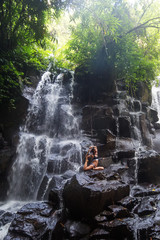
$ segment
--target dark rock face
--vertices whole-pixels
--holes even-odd
[[[4,146],[3,149],[0,150],[0,188],[1,192],[0,196],[0,200],[4,200],[6,197],[7,190],[9,185],[7,177],[8,175],[9,170],[13,161],[14,151],[11,147],[7,146]]]
[[[18,239],[23,239],[30,240],[28,239],[39,240],[37,239],[45,240],[50,239],[53,235],[54,237],[57,228],[60,223],[61,216],[61,212],[56,211],[56,213],[54,210],[52,206],[47,203],[30,203],[21,208],[17,213],[13,221],[12,222],[7,235],[4,239],[5,240]],[[57,235],[56,239],[60,239],[60,236]]]
[[[134,212],[138,214],[140,217],[143,216],[153,214],[151,213],[155,212],[156,208],[155,207],[155,201],[154,197],[150,198],[152,197],[144,197],[146,198],[142,198],[140,202],[136,207],[134,210]]]
[[[149,118],[150,118],[152,123],[154,123],[158,121],[159,120],[157,115],[157,111],[154,109],[150,107],[148,107],[148,112]]]
[[[147,157],[145,154],[139,157],[139,163],[138,170],[139,168],[138,175],[138,182],[141,183],[147,182],[150,183],[160,183],[160,155],[153,152],[149,152],[147,155]]]
[[[99,164],[106,168],[102,171],[93,171],[85,172],[81,169],[80,173],[75,175],[70,164],[70,171],[65,172],[67,161],[66,157],[63,168],[65,173],[61,176],[56,172],[57,176],[50,177],[53,172],[53,163],[52,154],[56,153],[60,154],[57,149],[51,149],[51,153],[47,167],[47,173],[43,179],[37,196],[38,200],[48,199],[50,203],[34,203],[24,206],[15,216],[9,213],[2,213],[1,225],[5,224],[13,219],[11,226],[5,240],[18,239],[34,240],[67,239],[83,239],[134,240],[159,239],[160,233],[159,227],[160,223],[160,215],[159,208],[160,192],[159,188],[160,180],[160,157],[152,151],[144,151],[142,148],[152,149],[152,138],[155,132],[157,117],[157,112],[153,109],[149,107],[151,100],[149,91],[142,83],[137,91],[138,99],[134,99],[128,96],[124,83],[124,81],[118,81],[117,84],[118,91],[116,91],[115,83],[111,75],[107,76],[105,69],[102,74],[96,72],[76,75],[75,79],[74,98],[73,102],[82,114],[82,120],[81,127],[85,136],[87,136],[94,144],[98,145],[99,157]],[[3,161],[9,164],[11,155],[3,156],[4,151],[2,154],[1,169],[4,171]],[[62,136],[66,135],[58,118],[55,118],[53,125],[59,126],[62,130]],[[0,149],[4,150],[5,144],[4,137],[0,136]],[[63,196],[64,212],[61,210],[55,210],[62,207],[62,198]],[[144,185],[138,185],[132,186],[137,182]],[[157,150],[159,138],[157,138],[156,145]],[[67,178],[69,179],[65,186],[63,185]],[[36,83],[37,79],[33,77],[32,80]],[[34,122],[32,128],[35,128]],[[6,132],[7,137],[10,135]],[[140,142],[141,148],[138,147]],[[41,117],[40,121],[44,121]],[[32,155],[32,148],[30,152]]]
[[[0,121],[1,127],[2,125],[2,130],[3,136],[5,139],[9,144],[10,145],[14,145],[14,141],[13,143],[14,138],[13,138],[16,133],[18,132],[20,124],[22,124],[23,121],[26,115],[28,106],[29,103],[27,99],[22,96],[19,96],[19,98],[17,101],[16,105],[16,109],[12,109],[10,112],[7,108],[1,110]]]
[[[131,136],[131,129],[130,125],[131,127],[130,117],[119,117],[119,136],[122,137],[130,138]]]
[[[106,206],[110,204],[114,201],[118,201],[124,197],[129,195],[129,188],[128,184],[123,183],[119,181],[112,180],[108,181],[104,173],[103,174],[102,172],[100,177],[99,175],[100,173],[94,173],[94,175],[90,174],[91,173],[83,173],[75,175],[66,185],[65,185],[63,193],[64,203],[65,207],[68,208],[71,214],[72,215],[78,218],[79,217],[92,217],[99,213],[100,212],[105,209]]]
[[[136,149],[139,142],[143,145],[152,148],[152,142],[153,134],[155,134],[156,121],[158,120],[157,116],[157,112],[148,105],[151,103],[151,93],[147,87],[141,82],[137,93],[138,99],[128,96],[126,91],[124,79],[120,81],[117,81],[117,91],[114,86],[115,82],[110,89],[103,88],[100,94],[94,94],[98,87],[95,85],[90,84],[89,76],[81,73],[77,70],[75,81],[75,100],[76,104],[80,104],[80,108],[82,108],[82,128],[85,134],[90,138],[97,143],[104,146],[102,156],[106,156],[108,151],[110,155],[116,151],[121,151],[126,144],[128,147],[129,139],[132,145],[131,149]],[[101,81],[97,83],[101,85]],[[122,141],[124,146],[121,146]],[[114,82],[113,79],[109,80]],[[89,91],[86,93],[87,89]]]
[[[5,211],[1,213],[0,214],[0,227],[1,227],[7,224],[8,223],[10,223],[14,218],[15,216],[16,215],[9,212],[5,212]]]

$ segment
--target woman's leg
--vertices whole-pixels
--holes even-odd
[[[101,166],[93,168],[93,170],[104,170],[104,167],[99,167]]]
[[[98,165],[98,160],[95,160],[94,162],[94,166],[93,170],[103,170],[104,168],[105,167],[99,166]]]
[[[94,166],[92,165],[90,165],[86,167],[84,166],[83,170],[84,168],[84,172],[85,171],[89,170],[94,169]]]

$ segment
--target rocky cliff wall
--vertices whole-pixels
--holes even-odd
[[[74,91],[75,101],[82,110],[82,123],[81,127],[86,135],[93,140],[96,145],[98,144],[102,157],[109,155],[115,155],[119,158],[123,156],[122,152],[131,151],[136,151],[138,147],[146,147],[151,150],[153,146],[153,140],[155,133],[156,122],[158,121],[157,112],[151,108],[151,98],[152,100],[151,92],[145,84],[141,83],[138,89],[136,98],[129,96],[125,86],[124,80],[115,81],[103,73],[97,79],[97,75],[88,74],[84,74],[77,72],[75,76],[75,86]]]
[[[155,239],[159,239],[160,232],[159,230],[160,220],[159,205],[160,193],[159,189],[160,163],[160,155],[153,150],[153,139],[156,135],[155,130],[157,118],[157,114],[155,110],[150,107],[151,96],[148,89],[141,93],[139,98],[135,99],[127,94],[123,81],[114,82],[112,77],[108,77],[105,73],[99,75],[84,73],[76,74],[75,79],[73,104],[82,114],[81,128],[84,135],[88,137],[94,144],[98,146],[100,161],[100,165],[104,165],[105,169],[101,171],[91,171],[71,174],[67,179],[69,179],[62,190],[62,195],[59,196],[60,188],[53,188],[49,195],[49,203],[31,203],[23,207],[15,216],[8,233],[5,239],[21,238],[25,235],[26,239],[109,239],[121,240],[128,239],[132,240]]]
[[[21,95],[19,95],[16,100],[14,109],[9,109],[5,106],[1,106],[0,109],[0,183],[0,188],[1,192],[0,196],[0,200],[4,200],[6,197],[8,186],[8,177],[10,169],[16,154],[16,148],[18,143],[19,137],[18,132],[19,134],[19,128],[23,123],[26,116],[29,103],[28,99]],[[40,77],[40,73],[39,72],[29,68],[27,68],[26,71],[25,75],[28,79],[28,84],[33,87],[33,89],[36,87]]]

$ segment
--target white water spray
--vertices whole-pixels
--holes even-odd
[[[12,167],[12,172],[9,178],[10,186],[8,194],[8,199],[29,200],[36,200],[38,191],[44,176],[47,176],[48,180],[47,186],[55,174],[61,174],[70,169],[74,171],[77,171],[82,163],[80,139],[80,133],[78,123],[78,119],[74,116],[71,104],[73,82],[70,80],[64,87],[64,74],[60,74],[55,78],[53,83],[50,72],[46,72],[39,83],[31,100],[25,125],[21,127],[19,144],[17,150],[17,157]],[[48,171],[48,164],[52,165],[52,171]]]

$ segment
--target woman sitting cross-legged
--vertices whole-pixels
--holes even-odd
[[[98,151],[96,146],[90,146],[85,158],[85,163],[83,168],[84,170],[85,171],[93,169],[94,170],[103,170],[104,168],[105,167],[101,167],[99,166],[98,168]],[[89,160],[90,162],[88,166],[88,164]]]

